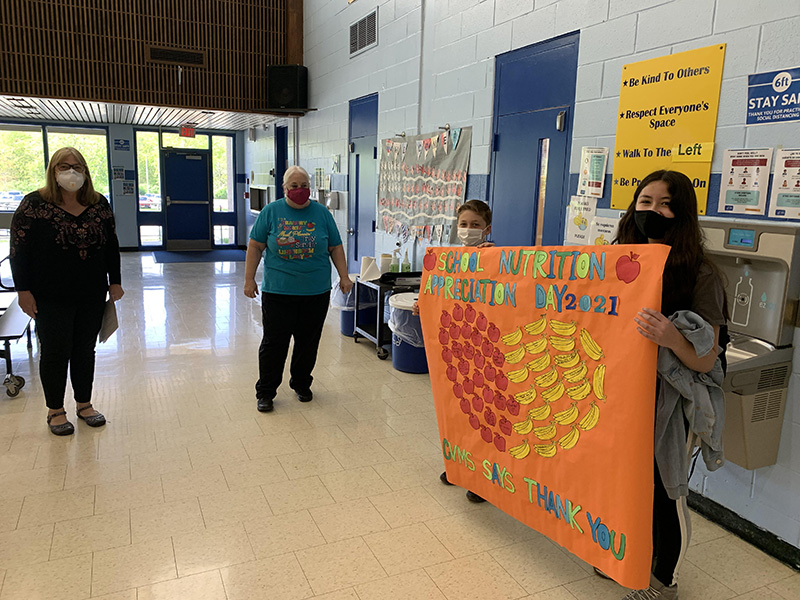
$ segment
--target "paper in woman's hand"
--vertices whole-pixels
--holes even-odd
[[[99,334],[99,341],[102,343],[107,341],[118,328],[118,322],[116,309],[114,300],[108,299],[105,306],[101,328]]]

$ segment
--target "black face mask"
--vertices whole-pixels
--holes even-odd
[[[649,239],[658,240],[662,240],[667,232],[673,224],[674,219],[668,218],[653,210],[636,210],[634,217],[636,226],[639,231]]]

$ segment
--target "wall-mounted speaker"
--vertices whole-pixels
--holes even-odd
[[[308,76],[307,67],[300,65],[269,65],[267,69],[267,109],[308,109]]]

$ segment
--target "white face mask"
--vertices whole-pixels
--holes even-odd
[[[75,192],[81,188],[85,181],[85,177],[82,173],[78,173],[71,169],[69,171],[59,172],[56,175],[57,182],[61,187],[70,192]]]
[[[474,229],[466,227],[459,227],[457,230],[457,236],[463,246],[476,246],[483,242],[485,238],[484,229]]]

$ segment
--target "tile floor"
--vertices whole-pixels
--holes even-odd
[[[241,294],[244,263],[155,264],[149,253],[123,254],[123,279],[127,293],[119,306],[121,330],[98,350],[95,403],[110,419],[106,427],[95,431],[80,423],[74,436],[62,440],[48,433],[35,359],[28,359],[23,344],[14,346],[15,370],[29,381],[19,397],[0,399],[0,599],[224,600],[323,598],[327,600],[454,599],[604,600],[622,598],[625,590],[593,575],[589,566],[491,506],[469,504],[462,490],[438,483],[442,465],[428,376],[402,374],[376,358],[373,345],[341,336],[337,312],[330,312],[315,373],[314,402],[301,405],[286,387],[280,390],[273,414],[256,412],[253,388],[260,331],[260,305]],[[800,600],[800,575],[697,516],[694,537],[681,578],[681,600]]]

